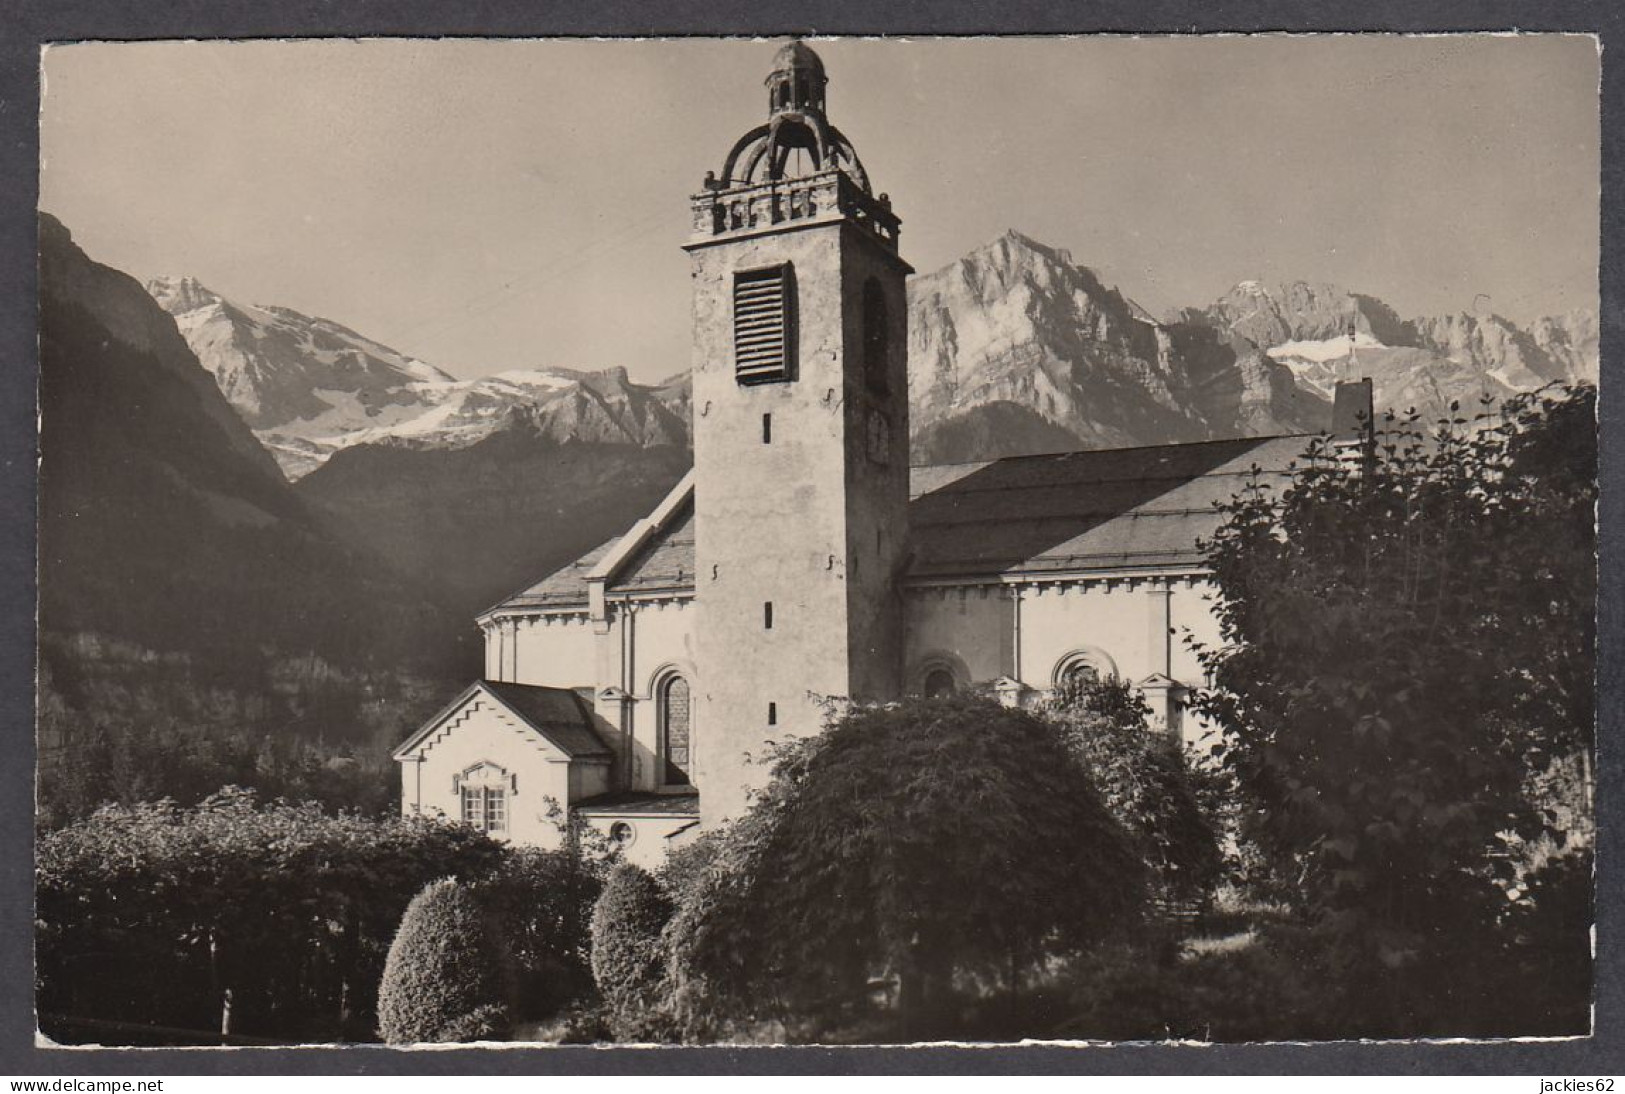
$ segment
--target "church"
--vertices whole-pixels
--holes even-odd
[[[518,843],[555,847],[572,812],[645,865],[657,864],[671,847],[746,810],[752,789],[766,784],[769,743],[821,732],[831,701],[878,702],[982,687],[1007,704],[1033,704],[1069,677],[1092,675],[1131,681],[1153,710],[1148,731],[1197,740],[1205,729],[1184,711],[1203,670],[1188,640],[1214,647],[1220,639],[1198,542],[1219,524],[1215,506],[1258,478],[1279,480],[1310,443],[1303,435],[1006,458],[981,463],[910,467],[906,263],[890,196],[875,191],[850,141],[827,119],[825,69],[813,49],[798,41],[779,50],[767,81],[768,121],[744,134],[691,200],[693,471],[628,532],[485,611],[477,620],[484,638],[484,675],[397,748],[404,813],[449,816]],[[1370,383],[1340,385],[1334,423],[1370,422]]]

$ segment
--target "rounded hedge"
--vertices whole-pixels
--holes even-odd
[[[379,992],[379,1033],[388,1044],[400,1044],[500,1039],[508,1035],[511,1025],[509,972],[486,915],[472,892],[451,878],[429,883],[408,905],[389,951]]]
[[[954,697],[853,709],[819,736],[802,739],[779,752],[772,784],[737,823],[716,836],[716,860],[689,896],[669,932],[675,1010],[711,1019],[851,1014],[884,983],[891,983],[901,1010],[922,1015],[968,982],[1011,990],[1055,957],[1080,951],[1138,921],[1146,907],[1145,869],[1128,834],[1104,806],[1088,772],[1055,726],[1024,711],[978,698]]]
[[[656,880],[647,872],[632,863],[620,863],[610,873],[592,913],[591,965],[595,982],[608,1009],[612,1026],[620,1036],[635,1037],[649,1034],[660,1006],[665,963],[662,933],[673,912],[672,904]]]

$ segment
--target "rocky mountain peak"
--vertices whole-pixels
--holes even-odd
[[[1197,440],[1208,432],[1202,416],[1180,392],[1185,384],[1166,332],[1089,268],[1075,262],[1068,251],[1044,245],[1012,230],[936,272],[916,277],[910,284],[910,404],[917,457],[934,461],[980,458],[968,448],[988,448],[1001,454],[1055,449],[1070,435],[1073,447],[1132,445],[1154,436],[1164,440]]]
[[[170,315],[178,315],[201,308],[221,303],[221,297],[190,276],[160,276],[150,279],[145,286],[146,290]]]
[[[624,395],[633,384],[625,366],[614,366],[602,370],[586,371],[566,370],[562,369],[552,370],[555,375],[564,376],[603,396]]]
[[[1565,365],[1557,361],[1531,336],[1506,319],[1494,314],[1476,315],[1459,312],[1446,316],[1417,319],[1411,324],[1416,333],[1416,345],[1434,351],[1459,364],[1468,366],[1516,390],[1527,390],[1555,380],[1567,379]]]
[[[1059,266],[1074,266],[1072,255],[1069,250],[1043,244],[1017,229],[1011,228],[985,246],[983,250],[994,250],[1010,255],[1029,254]]]
[[[1256,279],[1240,281],[1209,308],[1182,312],[1180,319],[1208,323],[1236,335],[1264,351],[1284,343],[1320,341],[1348,337],[1350,330],[1388,345],[1408,344],[1414,339],[1405,322],[1381,300],[1331,284],[1296,280],[1272,285]]]
[[[1564,379],[1596,382],[1598,378],[1599,344],[1598,316],[1595,311],[1579,307],[1559,316],[1543,316],[1530,325],[1529,334],[1534,342],[1562,372]]]
[[[1028,285],[1042,295],[1063,295],[1075,292],[1088,297],[1103,297],[1111,293],[1092,270],[1075,263],[1069,250],[1045,245],[1012,228],[939,271],[914,279],[919,287],[933,280],[958,280],[978,299],[989,301],[1009,293],[1021,285]]]

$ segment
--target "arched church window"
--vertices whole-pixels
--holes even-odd
[[[691,762],[691,696],[689,682],[681,675],[673,675],[666,680],[661,689],[659,708],[661,749],[665,760],[665,784],[670,785],[686,785],[690,782],[689,769]]]
[[[1066,666],[1062,674],[1062,683],[1071,686],[1077,686],[1098,683],[1100,679],[1100,672],[1094,665],[1082,660],[1078,660]]]
[[[862,298],[863,365],[866,386],[873,393],[883,395],[889,392],[889,343],[888,307],[884,291],[877,279],[871,278],[865,282]]]
[[[953,673],[947,669],[938,667],[929,671],[924,678],[923,689],[926,698],[942,698],[952,696],[958,690]]]
[[[1084,686],[1117,677],[1116,665],[1105,651],[1092,647],[1082,647],[1069,652],[1059,660],[1052,674],[1052,683],[1056,688]]]

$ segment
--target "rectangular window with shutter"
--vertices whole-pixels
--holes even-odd
[[[786,264],[770,268],[736,273],[734,283],[734,326],[736,378],[741,385],[794,380],[794,279],[791,267]]]

